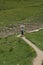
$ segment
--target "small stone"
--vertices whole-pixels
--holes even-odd
[[[19,65],[18,63],[17,65]]]

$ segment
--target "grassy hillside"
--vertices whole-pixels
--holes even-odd
[[[26,20],[26,22],[34,22],[43,23],[43,0],[15,0],[17,1],[13,0],[0,0],[0,26],[6,26],[4,25],[12,24],[20,22],[24,20]]]
[[[0,65],[19,65],[17,64],[22,65],[32,65],[32,60],[35,56],[36,55],[34,49],[33,49],[29,46],[20,38],[18,38],[14,35],[12,36],[7,37],[7,41],[6,38],[0,39]]]
[[[38,31],[40,32],[29,33],[31,34],[26,34],[26,37],[30,40],[42,50],[43,50],[43,30]]]

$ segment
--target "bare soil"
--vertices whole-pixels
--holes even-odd
[[[0,38],[5,37],[9,35],[20,33],[20,27],[21,23],[17,23],[19,24],[10,24],[9,26],[1,27],[0,28]],[[23,23],[25,26],[25,31],[29,31],[27,32],[31,31],[41,28],[43,28],[43,24],[41,23],[37,24],[39,23],[32,23],[28,22],[30,23]]]

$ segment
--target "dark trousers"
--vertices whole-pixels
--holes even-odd
[[[21,31],[21,35],[24,35],[24,31]]]

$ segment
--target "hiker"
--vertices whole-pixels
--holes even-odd
[[[20,27],[21,36],[25,35],[24,34],[24,31],[25,25],[21,24]]]

